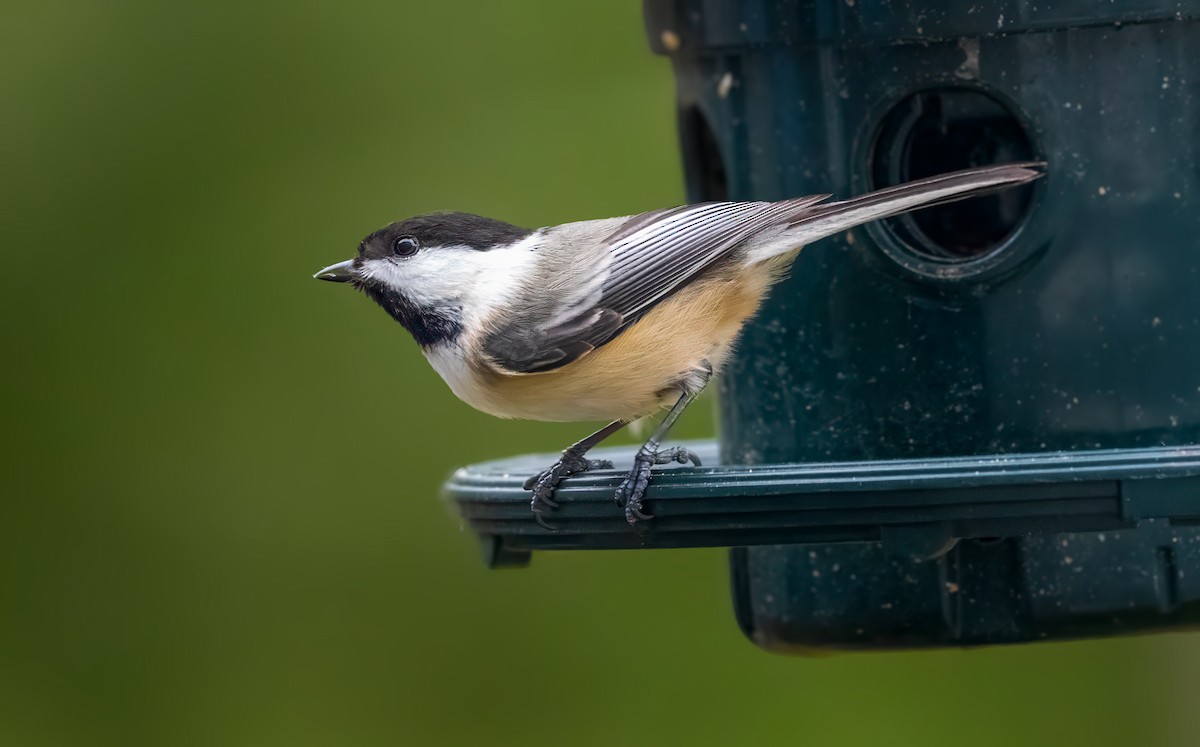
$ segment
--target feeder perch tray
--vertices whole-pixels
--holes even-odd
[[[534,550],[662,548],[880,542],[895,554],[919,559],[937,556],[959,540],[1132,529],[1145,519],[1164,520],[1172,525],[1200,524],[1200,446],[862,462],[659,468],[646,495],[646,507],[656,518],[630,527],[612,499],[624,472],[619,469],[597,471],[566,480],[555,495],[561,506],[548,517],[549,529],[536,522],[522,481],[554,461],[555,455],[536,455],[482,463],[457,470],[444,488],[462,515],[482,541],[487,562],[493,567],[525,565]],[[596,449],[592,454],[623,466],[632,463],[633,448]],[[717,446],[711,441],[687,443],[706,464],[717,463]]]

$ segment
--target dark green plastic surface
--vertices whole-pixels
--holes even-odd
[[[868,226],[807,249],[742,339],[738,357],[721,380],[721,457],[732,464],[924,458],[933,473],[950,457],[1196,444],[1200,439],[1200,43],[1200,2],[936,3],[756,2],[750,0],[647,1],[648,39],[674,60],[691,199],[772,198],[826,191],[847,195],[933,170],[1034,156],[1049,161],[1049,175],[1034,188],[1024,211],[999,201],[971,215],[963,202],[925,224],[965,231],[982,221],[1008,222],[1012,235],[989,251],[921,241],[911,221]],[[897,562],[884,544],[753,547],[733,551],[732,563],[737,616],[751,639],[768,648],[966,644],[1123,632],[1197,620],[1200,596],[1188,580],[1200,574],[1193,527],[1141,522],[1114,544],[1112,533],[1022,534],[989,546],[964,542],[936,563]],[[1195,499],[1195,486],[1164,491],[1154,500],[1168,512]],[[1089,464],[1090,455],[1062,462],[1063,475]],[[1137,481],[1123,495],[1136,495],[1149,483]],[[1007,495],[1030,491],[1017,482]]]
[[[508,559],[498,564],[520,564],[532,550],[655,548],[769,544],[779,542],[881,542],[890,556],[921,560],[942,554],[956,539],[981,539],[1042,533],[1129,530],[1146,518],[1184,526],[1200,521],[1200,447],[1184,447],[917,460],[663,469],[656,474],[649,510],[657,517],[632,531],[613,503],[614,490],[625,474],[621,469],[597,471],[568,481],[555,495],[561,507],[548,517],[549,529],[534,521],[522,482],[556,457],[550,453],[475,465],[458,471],[446,486],[473,530],[487,538],[484,549]],[[622,466],[632,461],[633,448],[605,448],[593,453]],[[715,460],[718,451],[714,442],[687,443],[702,459]]]
[[[646,0],[650,45],[673,60],[690,199],[775,199],[824,191],[846,196],[930,173],[1001,161],[1045,159],[1049,175],[1032,187],[862,228],[807,248],[747,331],[720,382],[721,432],[715,469],[666,471],[652,482],[647,505],[659,518],[634,534],[610,505],[619,472],[571,479],[552,532],[531,521],[519,483],[549,458],[477,466],[457,474],[448,486],[496,565],[522,564],[532,549],[730,545],[736,615],[747,635],[769,650],[960,645],[1125,633],[1200,622],[1200,489],[1195,472],[1200,438],[1200,98],[1200,1],[898,3],[779,0]]]

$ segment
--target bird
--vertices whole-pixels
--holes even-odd
[[[773,201],[713,201],[636,214],[529,229],[471,213],[445,212],[420,215],[388,224],[363,238],[354,257],[318,271],[316,279],[349,284],[366,294],[410,333],[426,358],[457,397],[478,410],[497,417],[552,421],[605,421],[609,424],[566,448],[556,462],[524,483],[535,519],[549,530],[545,517],[558,506],[554,492],[566,478],[596,469],[612,469],[611,461],[588,459],[589,450],[628,424],[666,409],[666,414],[634,456],[633,465],[615,492],[616,505],[631,525],[654,518],[644,504],[653,466],[672,463],[701,465],[697,455],[683,447],[664,448],[663,443],[676,421],[727,361],[741,330],[804,246],[860,224],[1025,184],[1044,175],[1043,162],[1025,162],[969,169],[927,177],[836,202],[826,193]]]

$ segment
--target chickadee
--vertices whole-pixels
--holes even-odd
[[[688,449],[660,447],[670,428],[727,359],[740,330],[805,245],[860,224],[1029,182],[1042,175],[1042,163],[1023,163],[958,171],[883,189],[841,202],[825,202],[831,195],[817,195],[772,202],[710,202],[616,218],[578,222],[531,230],[476,215],[450,212],[418,216],[390,224],[363,239],[354,258],[323,269],[314,278],[351,284],[369,296],[412,334],[427,359],[459,398],[477,409],[499,417],[554,421],[608,420],[610,424],[566,449],[556,463],[525,482],[536,518],[555,507],[554,490],[566,477],[612,464],[585,458],[589,449],[634,420],[669,406],[663,421],[636,454],[632,470],[617,489],[616,500],[630,523],[651,518],[642,505],[653,464],[700,462]]]

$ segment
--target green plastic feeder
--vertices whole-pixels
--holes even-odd
[[[537,550],[729,546],[736,616],[749,638],[771,650],[956,646],[1130,633],[1200,624],[1200,55],[1200,1],[1117,0],[1106,4],[996,2],[907,4],[836,0],[646,0],[646,25],[652,47],[673,61],[689,199],[775,199],[821,192],[849,195],[943,171],[1007,161],[1046,159],[1048,176],[1029,187],[867,226],[807,248],[742,338],[736,358],[720,380],[720,438],[692,445],[711,467],[662,469],[646,495],[654,520],[632,531],[611,503],[621,470],[583,475],[564,483],[552,531],[535,522],[520,484],[554,458],[543,454],[463,468],[445,487],[496,566],[524,564]],[[626,467],[633,449],[595,451]]]

